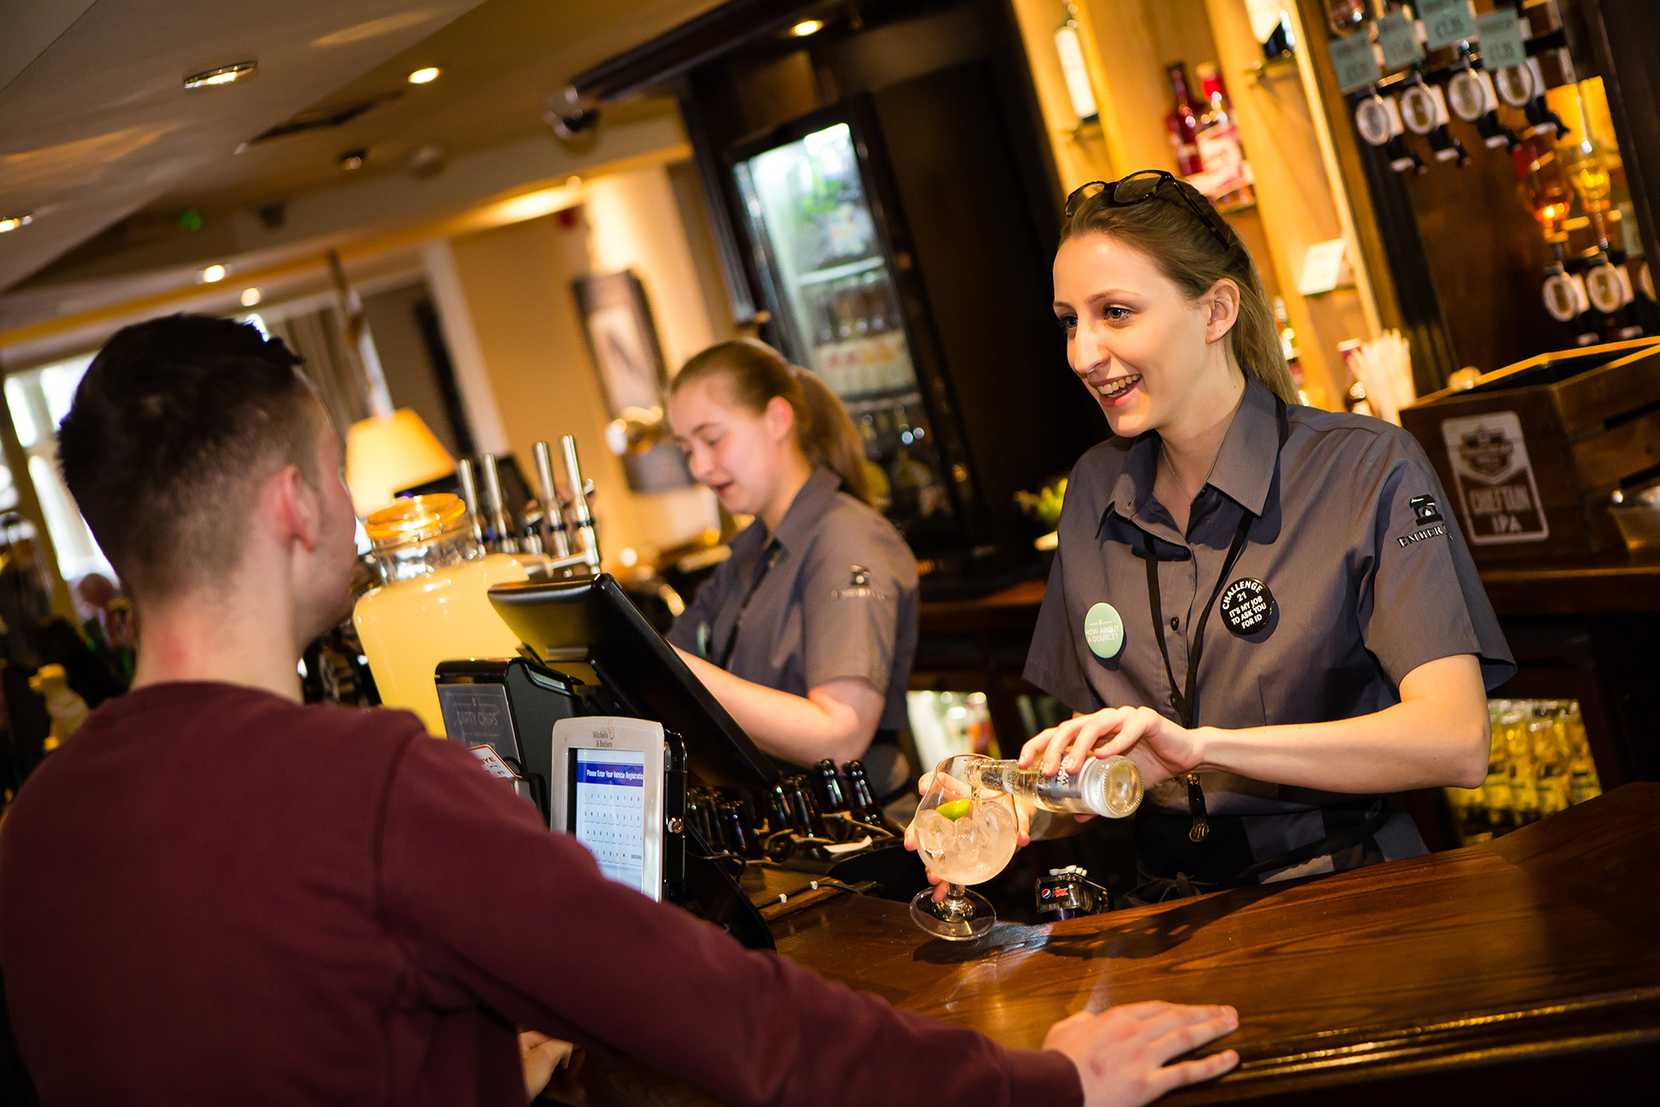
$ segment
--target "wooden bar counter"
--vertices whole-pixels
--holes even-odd
[[[904,904],[850,896],[808,908],[774,923],[779,952],[827,976],[1016,1046],[1037,1047],[1050,1023],[1076,1011],[1151,999],[1236,1005],[1242,1026],[1226,1043],[1240,1050],[1241,1066],[1219,1082],[1169,1097],[1170,1103],[1401,1103],[1405,1094],[1425,1103],[1660,1103],[1660,784],[1638,782],[1487,844],[1288,886],[1243,890],[1038,926],[1001,924],[980,943],[963,946],[929,938],[914,927]]]
[[[1037,926],[1001,923],[980,942],[961,945],[930,938],[915,927],[903,903],[845,894],[816,893],[771,921],[779,953],[833,979],[1018,1047],[1039,1047],[1048,1025],[1072,1013],[1145,1000],[1234,1004],[1241,1027],[1220,1045],[1238,1049],[1242,1064],[1221,1080],[1168,1096],[1170,1104],[1545,1104],[1660,1103],[1660,783],[1634,783],[1489,843],[1297,884],[1247,889]],[[585,1104],[708,1103],[707,1099],[608,1058],[592,1058],[584,1068]]]

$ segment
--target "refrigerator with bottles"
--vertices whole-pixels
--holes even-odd
[[[865,180],[871,169],[861,161],[857,114],[849,111],[803,121],[795,133],[738,149],[731,160],[732,181],[741,205],[741,224],[775,339],[794,362],[816,373],[841,398],[863,439],[878,502],[914,544],[946,537],[956,530],[958,511],[939,431],[929,417],[899,296],[892,235],[884,227]]]

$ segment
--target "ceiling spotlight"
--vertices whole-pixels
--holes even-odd
[[[229,84],[253,76],[257,68],[257,61],[246,61],[202,71],[184,78],[184,89],[192,90]]]
[[[203,268],[199,275],[199,282],[207,284],[216,283],[223,280],[228,275],[228,270],[224,265],[216,263]]]
[[[262,300],[262,292],[256,287],[251,287],[243,290],[240,297],[240,302],[243,307],[252,308],[258,305]]]
[[[790,28],[790,35],[794,37],[807,37],[823,29],[825,22],[815,19],[809,19],[798,22]]]
[[[362,168],[367,158],[367,150],[362,147],[344,152],[337,160],[337,164],[340,169],[347,172],[355,171]]]
[[[33,222],[33,214],[29,212],[23,212],[15,215],[0,217],[0,233],[7,233],[29,225]]]
[[[440,68],[435,66],[426,66],[410,72],[407,79],[410,84],[423,85],[431,83],[439,77],[441,72]]]

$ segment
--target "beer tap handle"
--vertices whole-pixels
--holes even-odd
[[[496,460],[492,454],[484,453],[480,458],[483,474],[483,487],[491,526],[495,534],[496,547],[501,553],[518,553],[518,546],[504,502]]]
[[[551,449],[546,441],[538,441],[532,446],[543,505],[543,528],[544,546],[557,558],[568,558],[571,553],[569,529],[553,473]]]
[[[594,524],[587,497],[590,489],[582,474],[574,436],[563,435],[560,442],[571,493],[572,520],[576,528],[580,555],[595,576],[600,572],[601,557]]]
[[[457,464],[457,473],[462,493],[469,515],[472,538],[481,548],[485,545],[486,537],[482,502],[480,498],[474,463],[471,458],[461,458]]]

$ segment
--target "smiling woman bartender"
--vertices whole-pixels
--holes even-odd
[[[703,683],[762,749],[782,760],[804,766],[828,757],[838,763],[862,757],[879,795],[903,788],[909,772],[895,738],[905,721],[905,690],[917,643],[917,569],[913,555],[893,525],[870,506],[861,440],[840,402],[822,382],[758,341],[740,340],[717,345],[692,358],[674,379],[668,404],[670,422],[695,478],[715,491],[727,511],[756,518],[732,543],[732,555],[702,587],[667,635]]]
[[[1104,411],[1114,437],[1087,452],[1072,471],[1059,529],[1059,546],[1026,666],[1026,678],[1083,714],[1035,737],[1022,750],[1022,761],[1074,772],[1085,756],[1130,755],[1151,787],[1135,828],[1143,898],[1328,872],[1424,851],[1411,817],[1389,809],[1384,793],[1442,785],[1475,786],[1485,775],[1489,748],[1485,693],[1515,668],[1441,488],[1417,443],[1391,423],[1298,406],[1259,278],[1244,246],[1198,192],[1160,171],[1144,171],[1115,182],[1085,185],[1068,198],[1054,271],[1054,311],[1067,336],[1068,362]]]

